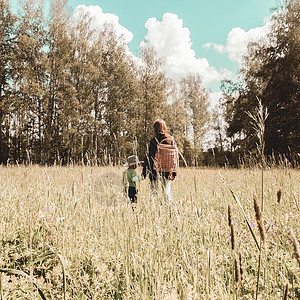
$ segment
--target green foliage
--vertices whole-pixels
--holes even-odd
[[[147,145],[153,136],[153,124],[156,119],[162,118],[163,110],[166,106],[167,100],[167,80],[164,74],[161,70],[163,63],[162,59],[157,57],[155,51],[152,47],[147,46],[147,47],[141,49],[141,54],[142,64],[140,67],[138,75],[139,81],[139,97],[136,103],[138,111],[137,113],[138,119],[137,125],[138,129],[137,135],[137,139],[141,152],[144,153],[147,151]]]
[[[203,163],[239,165],[243,161],[250,160],[256,150],[257,137],[250,118],[255,112],[257,96],[262,101],[262,105],[268,109],[269,115],[265,123],[265,156],[285,155],[291,162],[299,152],[299,57],[300,53],[299,16],[299,2],[287,1],[283,9],[274,14],[271,32],[265,40],[249,44],[241,73],[242,80],[239,84],[228,81],[222,82],[223,99],[220,107],[212,113],[211,119],[215,142],[211,150],[203,154],[203,138],[209,126],[208,92],[203,86],[199,75],[189,74],[182,79],[179,86],[167,78],[163,71],[163,59],[158,57],[152,47],[141,48],[141,57],[138,62],[128,55],[124,41],[116,35],[112,24],[106,24],[102,30],[93,29],[89,15],[82,15],[76,24],[71,22],[70,12],[66,0],[52,0],[49,17],[44,15],[43,1],[22,0],[22,11],[15,15],[11,12],[8,0],[1,0],[0,55],[1,60],[0,73],[0,162],[59,164],[85,163],[92,164],[121,164],[129,154],[135,153],[143,158],[149,141],[153,134],[152,123],[158,118],[165,119],[170,131],[174,136],[183,155],[191,165],[199,165]],[[223,115],[227,125],[222,122]],[[212,157],[212,152],[218,155]]]
[[[194,162],[191,164],[196,166],[201,165],[202,157],[202,142],[204,134],[207,129],[207,124],[209,120],[208,105],[208,91],[202,86],[202,82],[199,74],[189,74],[181,80],[180,84],[180,88],[181,94],[185,104],[185,109],[187,110],[186,135],[187,138],[190,130],[192,133],[193,157],[192,161]]]
[[[0,129],[1,148],[0,162],[37,163],[50,164],[57,162],[62,164],[81,163],[99,164],[104,163],[118,164],[134,151],[140,156],[144,155],[146,146],[153,134],[152,125],[155,119],[159,117],[168,118],[171,105],[167,101],[167,79],[161,70],[162,60],[157,58],[154,49],[143,49],[140,63],[135,63],[128,54],[123,39],[116,36],[113,24],[106,24],[102,30],[92,29],[90,17],[83,14],[75,25],[71,20],[66,0],[52,0],[49,17],[43,15],[44,8],[41,1],[26,0],[22,2],[22,10],[16,17],[11,14],[8,1],[1,1],[1,40],[1,58],[3,63],[0,70],[1,79],[0,90]]]
[[[249,151],[255,149],[256,139],[256,135],[250,123],[250,117],[246,115],[246,111],[253,113],[256,106],[256,97],[260,98],[264,107],[268,108],[269,116],[266,122],[265,134],[266,152],[267,155],[272,155],[272,153],[290,155],[293,153],[298,153],[300,149],[299,122],[300,89],[299,70],[300,48],[300,39],[299,22],[300,8],[299,1],[286,1],[286,3],[272,18],[272,27],[270,32],[266,39],[253,43],[249,43],[247,55],[244,58],[244,64],[241,72],[243,84],[239,86],[229,83],[223,85],[223,90],[225,95],[227,110],[226,119],[229,125],[228,130],[228,136],[234,139],[234,147]]]
[[[11,62],[13,56],[15,52],[16,42],[14,33],[16,20],[16,16],[10,11],[9,2],[8,0],[1,0],[0,3],[0,59],[1,63],[0,68],[0,162],[6,162],[9,157],[9,149],[10,145],[9,140],[9,130],[10,122],[8,114],[9,111],[10,101],[13,95],[13,92],[11,88],[9,83],[12,79],[13,75],[13,70]]]

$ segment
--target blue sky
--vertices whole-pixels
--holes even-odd
[[[225,44],[228,33],[236,26],[246,30],[264,25],[264,18],[271,15],[270,9],[276,5],[276,0],[250,0],[246,1],[236,0],[154,0],[150,1],[132,0],[69,0],[69,4],[75,9],[77,5],[97,5],[101,7],[105,13],[112,13],[118,16],[121,24],[134,34],[133,40],[129,43],[129,47],[134,54],[138,55],[139,44],[144,38],[147,32],[145,26],[145,22],[152,17],[161,20],[164,13],[170,12],[178,15],[183,21],[183,25],[189,29],[191,33],[191,39],[193,44],[193,48],[199,56],[205,56],[209,59],[210,63],[218,67],[231,67],[230,63],[220,56],[203,49],[202,45],[211,42]]]
[[[76,12],[84,10],[96,19],[95,26],[100,26],[106,19],[116,24],[118,31],[127,37],[128,46],[133,55],[138,56],[140,43],[150,44],[154,47],[158,54],[166,58],[166,68],[167,74],[177,80],[187,72],[199,72],[203,79],[203,83],[212,93],[212,98],[216,98],[220,95],[219,88],[221,79],[226,78],[234,80],[241,63],[241,59],[246,50],[247,43],[258,38],[262,38],[268,33],[270,24],[269,20],[272,14],[271,9],[276,6],[276,0],[250,0],[246,1],[236,0],[153,0],[149,1],[133,0],[69,0],[68,2]]]

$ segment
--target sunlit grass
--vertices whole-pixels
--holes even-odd
[[[261,196],[261,169],[182,169],[172,186],[174,202],[170,204],[161,195],[155,199],[151,198],[148,179],[141,182],[138,188],[138,202],[134,209],[124,197],[121,181],[124,169],[115,167],[21,167],[0,167],[0,231],[1,237],[0,266],[2,270],[1,291],[4,299],[32,299],[40,297],[38,291],[28,278],[3,272],[8,268],[26,272],[48,299],[179,299],[230,299],[234,296],[240,299],[254,299],[256,290],[256,274],[258,251],[241,209],[232,196],[228,185],[239,199],[255,235],[259,236],[253,205],[253,195]],[[266,234],[259,299],[279,299],[283,296],[285,285],[289,283],[289,295],[291,299],[300,296],[299,269],[289,238],[289,227],[293,228],[296,238],[300,237],[299,218],[300,173],[295,169],[265,169],[264,176],[264,205],[263,218]],[[233,273],[234,268],[227,214],[228,204],[231,204],[236,238],[234,253],[241,253],[245,272],[243,282],[235,283]],[[277,190],[282,187],[281,202],[277,202]],[[66,293],[64,287],[63,273],[66,280]]]

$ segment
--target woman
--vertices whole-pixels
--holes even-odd
[[[154,134],[155,136],[151,139],[149,147],[149,151],[144,160],[142,175],[145,179],[148,173],[149,175],[150,183],[152,195],[157,195],[158,181],[160,178],[162,182],[163,189],[169,201],[173,200],[172,199],[171,188],[171,181],[176,177],[176,172],[157,172],[154,161],[155,155],[157,151],[159,143],[166,144],[175,144],[174,140],[171,135],[168,134],[168,130],[165,121],[161,119],[157,119],[153,124]]]

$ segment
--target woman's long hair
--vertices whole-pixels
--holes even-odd
[[[165,121],[161,119],[157,119],[157,121],[156,119],[153,125],[155,135],[162,134],[166,136],[168,138],[172,137],[168,134],[168,131],[167,126],[165,122]]]

